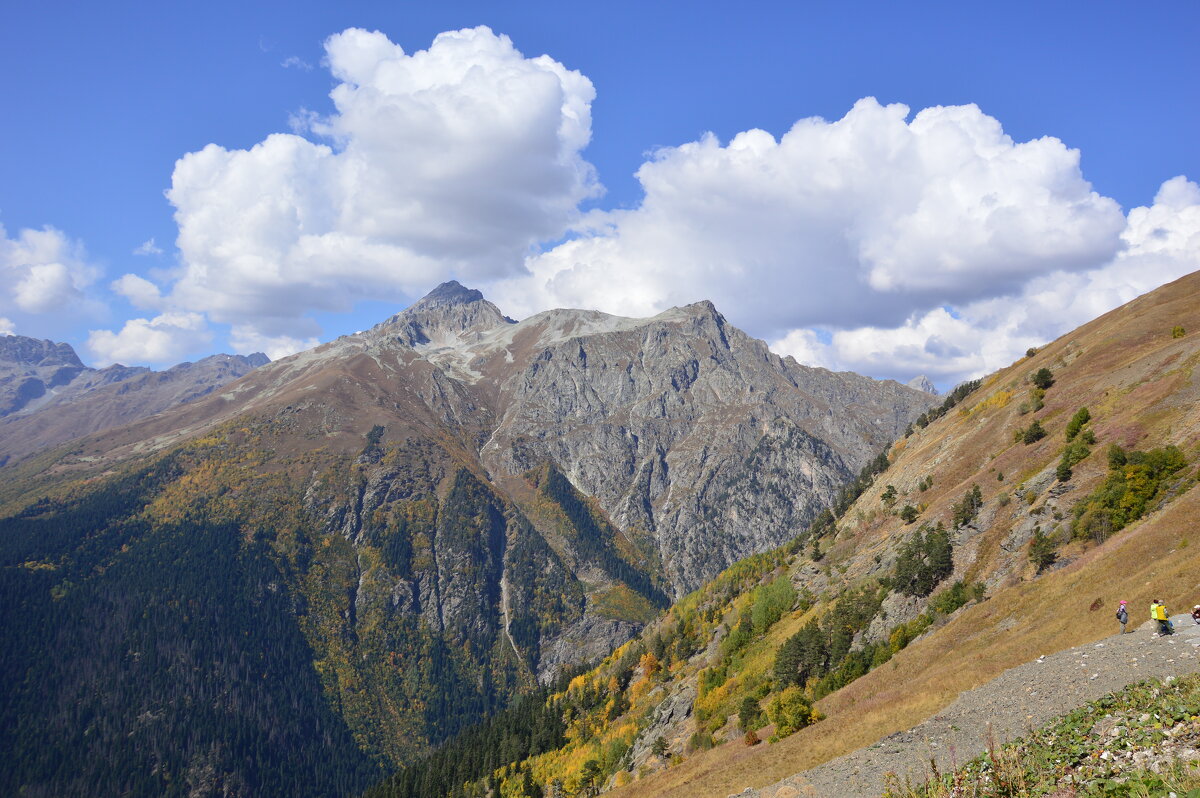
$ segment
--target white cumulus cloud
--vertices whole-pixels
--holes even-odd
[[[161,307],[163,302],[160,290],[157,285],[142,277],[132,274],[126,274],[111,283],[112,290],[128,299],[134,306],[140,309],[157,309]]]
[[[522,314],[554,305],[597,306],[610,311],[645,313],[704,298],[712,299],[729,317],[767,336],[810,325],[897,324],[919,310],[975,300],[1015,289],[1034,276],[1056,270],[1075,271],[1113,257],[1125,222],[1117,203],[1094,192],[1079,170],[1079,155],[1054,137],[1015,143],[997,122],[974,106],[926,108],[909,120],[909,108],[864,98],[840,120],[802,119],[778,140],[762,130],[743,131],[724,146],[712,134],[684,145],[659,150],[637,173],[646,195],[637,209],[593,214],[575,239],[528,260],[529,275],[506,282],[500,288],[506,306]]]
[[[1031,346],[1039,346],[1147,292],[1200,268],[1200,186],[1180,176],[1163,183],[1152,206],[1131,209],[1121,236],[1122,246],[1114,258],[1092,264],[1092,268],[1073,272],[1058,270],[1032,277],[1017,291],[967,303],[953,312],[941,307],[915,314],[898,326],[864,326],[833,331],[827,344],[818,341],[810,329],[795,329],[773,343],[774,351],[795,356],[799,361],[899,378],[924,373],[946,386],[1009,365]]]
[[[0,317],[0,335],[9,336],[16,334],[14,323],[9,319],[4,317]]]
[[[229,339],[235,350],[242,353],[263,352],[273,361],[317,346],[321,342],[317,336],[311,336],[302,338],[284,334],[272,335],[260,333],[253,325],[233,325]]]
[[[155,239],[152,237],[133,250],[132,254],[139,256],[153,256],[160,255],[164,252],[156,243]]]
[[[48,226],[40,230],[23,229],[11,239],[0,224],[0,310],[15,314],[47,315],[96,314],[99,304],[86,293],[101,275],[101,269],[89,262],[81,243],[71,240],[60,231]]]
[[[178,160],[167,196],[175,208],[183,273],[162,292],[168,305],[238,326],[239,341],[262,337],[305,344],[313,333],[307,310],[348,310],[359,298],[408,300],[449,276],[477,282],[521,272],[524,258],[539,242],[559,237],[577,216],[578,203],[600,191],[592,167],[579,155],[591,136],[590,105],[595,93],[589,79],[546,56],[526,59],[507,38],[483,27],[440,34],[428,49],[408,54],[381,33],[352,28],[327,39],[326,63],[338,82],[331,94],[335,110],[329,115],[301,114],[300,123],[317,141],[296,134],[276,133],[246,151],[211,144]]]
[[[86,346],[96,357],[99,365],[107,365],[115,362],[172,364],[183,360],[189,353],[203,350],[212,340],[203,316],[197,313],[167,312],[151,319],[137,318],[128,320],[120,331],[94,330],[90,332]]]

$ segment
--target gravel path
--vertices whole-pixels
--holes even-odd
[[[828,798],[876,798],[883,792],[885,773],[909,774],[916,782],[926,776],[931,758],[936,758],[938,769],[945,771],[984,752],[989,732],[999,742],[1007,742],[1084,704],[1136,681],[1190,673],[1200,670],[1200,629],[1188,615],[1172,616],[1177,634],[1163,638],[1156,636],[1149,621],[1135,631],[1043,657],[1009,670],[987,684],[963,693],[938,715],[907,731],[895,733],[871,745],[764,788],[736,794],[740,798],[796,798],[800,796],[822,796]]]

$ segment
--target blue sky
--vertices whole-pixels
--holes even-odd
[[[633,315],[709,297],[737,324],[807,362],[901,378],[926,370],[942,385],[1000,365],[1016,350],[1067,330],[1029,322],[1005,308],[1059,291],[1087,294],[1058,324],[1074,324],[1196,266],[1193,184],[1171,178],[1197,179],[1200,108],[1191,95],[1200,71],[1200,11],[1194,3],[1003,4],[783,3],[510,3],[217,3],[200,5],[28,3],[7,7],[0,35],[4,121],[0,128],[1,278],[11,298],[0,316],[13,332],[71,342],[86,360],[162,364],[259,343],[277,353],[373,324],[445,277],[477,284],[518,316],[556,304],[581,304]],[[241,298],[237,275],[197,287],[196,268],[211,274],[240,240],[268,261],[279,248],[250,229],[218,242],[231,223],[250,218],[251,198],[232,200],[221,218],[204,220],[205,180],[245,187],[238,165],[199,161],[169,201],[176,161],[213,143],[226,152],[247,151],[273,134],[296,134],[334,150],[397,135],[410,149],[437,153],[436,129],[425,151],[417,121],[371,106],[369,122],[338,124],[326,39],[352,27],[381,33],[408,56],[429,48],[439,33],[484,25],[509,39],[525,64],[543,54],[588,82],[576,99],[591,118],[546,170],[514,203],[538,207],[519,219],[520,235],[457,243],[449,230],[429,249],[406,243],[415,226],[387,229],[386,219],[353,231],[359,247],[373,247],[372,234],[405,253],[393,266],[387,253],[344,278],[366,286],[326,303],[334,267],[314,270],[280,253],[279,310]],[[952,196],[973,207],[993,196],[1063,222],[1058,226],[1015,223],[1009,239],[941,242],[929,230],[969,226],[945,204]],[[451,195],[387,193],[379,202],[458,208],[503,190],[501,170],[462,168]],[[930,120],[928,129],[968,131],[982,159],[954,167],[975,180],[924,167],[952,146],[913,122],[923,108],[973,105],[977,111]],[[874,170],[894,205],[879,211],[869,184],[843,175],[822,199],[804,189],[844,153],[857,171]],[[494,157],[549,157],[534,121]],[[288,176],[269,190],[320,192],[289,150]],[[755,168],[733,158],[732,139],[759,128],[779,142],[750,141]],[[865,131],[888,130],[890,152],[916,145],[911,160],[880,154]],[[795,138],[790,156],[781,145],[794,123],[813,116],[830,124]],[[760,195],[788,212],[766,225],[762,212],[736,219]],[[619,289],[587,278],[589,267],[604,273],[607,258],[623,263]],[[472,134],[446,160],[461,163],[491,144]],[[703,251],[724,253],[709,264],[686,252],[694,230],[704,231]],[[176,247],[178,211],[198,233],[191,246]],[[362,260],[364,250],[330,254],[331,236],[315,256]],[[1062,147],[1034,153],[1020,144],[1054,137]],[[825,233],[837,224],[862,232],[834,242]],[[769,186],[746,177],[756,169],[774,174]],[[1049,241],[1041,249],[1012,244],[1031,236]],[[367,171],[388,147],[361,154]],[[951,252],[940,269],[923,266],[939,252]],[[473,217],[465,210],[451,220],[464,231]],[[510,107],[534,119],[545,106]],[[701,191],[710,203],[672,201]],[[53,239],[21,238],[50,226]],[[1066,243],[1048,240],[1077,222]],[[379,53],[377,40],[346,42]],[[908,106],[908,114],[883,113],[893,102]],[[147,280],[112,288],[126,274]],[[403,178],[411,163],[387,165]],[[537,81],[529,68],[513,79]],[[998,216],[979,223],[994,232]],[[1146,218],[1125,217],[1140,205]]]

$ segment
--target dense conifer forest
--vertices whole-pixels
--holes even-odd
[[[296,623],[282,574],[263,544],[237,527],[196,514],[170,526],[152,526],[132,513],[176,468],[170,457],[73,502],[43,502],[20,516],[0,521],[0,671],[5,698],[0,707],[0,791],[7,795],[109,795],[152,796],[202,794],[342,796],[356,793],[380,776],[324,699],[307,644]]]

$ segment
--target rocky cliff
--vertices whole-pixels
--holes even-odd
[[[22,542],[4,563],[22,580],[103,582],[118,570],[87,570],[95,559],[117,562],[170,525],[182,524],[201,538],[216,525],[238,529],[255,557],[269,560],[294,611],[289,620],[307,640],[324,693],[360,749],[375,762],[394,766],[461,730],[568,665],[603,655],[633,635],[671,601],[742,556],[774,547],[795,535],[838,490],[936,399],[900,384],[800,366],[736,329],[707,301],[639,320],[580,310],[555,310],[516,323],[476,292],[452,282],[370,330],[268,364],[185,404],[73,442],[52,454],[10,465],[0,496],[12,533],[45,524],[46,550]],[[66,509],[103,487],[115,472],[138,486],[125,506],[68,529]],[[23,568],[30,562],[56,562],[54,571]]]

